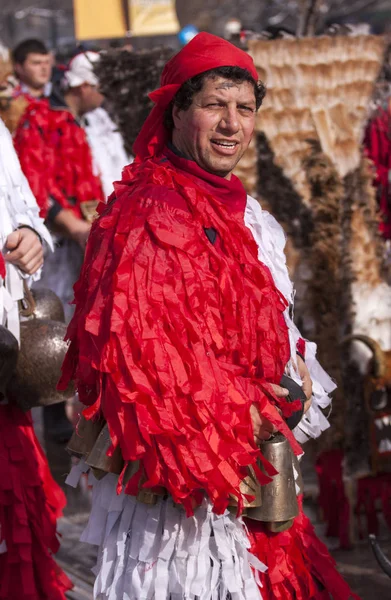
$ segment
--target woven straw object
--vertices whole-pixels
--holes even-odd
[[[272,41],[254,40],[249,42],[249,51],[255,62],[260,78],[267,86],[267,95],[257,117],[256,130],[264,132],[276,157],[276,162],[292,182],[306,203],[310,202],[310,191],[302,166],[302,160],[309,154],[308,139],[319,141],[321,149],[331,160],[341,178],[357,168],[360,162],[360,144],[367,115],[368,105],[372,94],[375,81],[381,67],[386,41],[379,36],[364,36],[352,37],[343,36],[294,39],[280,39]],[[250,150],[236,173],[244,180],[249,193],[254,193],[257,173],[254,150]]]
[[[266,85],[268,92],[257,117],[255,138],[236,171],[250,193],[258,197],[263,207],[271,211],[284,228],[288,236],[287,258],[291,276],[297,289],[295,315],[303,334],[317,343],[320,362],[340,385],[335,393],[331,427],[316,445],[318,449],[347,445],[348,454],[352,439],[362,438],[364,414],[352,428],[347,426],[353,405],[357,408],[358,397],[347,398],[343,393],[344,367],[349,358],[340,355],[339,344],[344,335],[356,330],[356,308],[362,300],[356,291],[358,284],[365,282],[371,302],[376,301],[376,291],[382,283],[382,243],[377,233],[376,201],[372,168],[363,157],[362,140],[375,83],[381,69],[386,45],[385,39],[377,36],[324,37],[249,41],[249,51],[255,62],[260,78]]]

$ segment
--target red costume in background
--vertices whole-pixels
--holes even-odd
[[[0,600],[65,600],[65,592],[73,587],[71,582],[51,556],[59,550],[59,543],[56,532],[56,521],[61,515],[66,503],[65,494],[52,478],[46,458],[35,435],[30,412],[24,414],[19,407],[8,404],[0,404],[0,523],[2,527],[0,534],[0,543],[6,541],[6,552],[0,554]]]
[[[61,208],[73,210],[78,217],[82,218],[81,203],[104,199],[99,177],[93,174],[92,158],[84,130],[68,110],[51,108],[47,99],[36,100],[26,96],[29,102],[14,134],[14,144],[24,173],[37,200],[42,215],[45,219],[54,200]]]
[[[376,168],[376,173],[375,184],[378,190],[378,197],[379,205],[382,221],[380,225],[380,230],[386,239],[391,239],[391,186],[390,182],[391,164],[391,112],[379,109],[378,114],[370,122],[367,128],[365,139],[365,145],[369,158],[373,161]]]
[[[258,260],[258,247],[244,223],[246,192],[235,175],[229,180],[207,173],[194,162],[181,157],[165,147],[170,137],[163,124],[163,113],[184,81],[209,69],[233,64],[248,70],[256,80],[257,74],[250,56],[210,34],[199,34],[164,69],[161,88],[150,96],[156,103],[135,144],[136,163],[126,168],[109,204],[101,206],[99,219],[93,224],[81,277],[75,288],[76,312],[67,332],[71,343],[63,369],[62,386],[74,377],[87,419],[102,413],[108,424],[112,443],[111,453],[119,444],[125,462],[140,460],[140,468],[125,486],[126,493],[136,496],[141,484],[158,493],[163,488],[190,514],[206,495],[216,513],[223,513],[232,495],[238,498],[239,513],[243,499],[239,487],[251,464],[262,484],[269,479],[256,465],[259,460],[270,475],[275,473],[254,442],[250,408],[253,403],[288,438],[297,455],[302,451],[275,406],[287,417],[293,408],[273,394],[270,384],[279,382],[291,354],[284,314],[287,302],[277,289],[268,268]],[[291,530],[276,535],[247,519],[252,552],[270,568],[261,578],[263,599],[323,599],[346,600],[353,594],[337,572],[325,547],[317,539],[307,518],[301,513]],[[205,233],[213,229],[217,241],[212,244]],[[123,487],[123,471],[118,482],[118,492]]]

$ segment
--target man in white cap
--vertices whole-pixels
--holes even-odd
[[[64,97],[67,105],[76,118],[80,119],[81,124],[85,130],[92,155],[95,174],[99,176],[105,195],[109,196],[113,190],[113,181],[120,179],[122,168],[130,162],[130,158],[126,153],[122,137],[107,111],[103,108],[104,96],[99,92],[98,79],[94,71],[94,65],[99,61],[100,55],[96,52],[88,51],[76,55],[71,61],[64,77],[65,92]]]

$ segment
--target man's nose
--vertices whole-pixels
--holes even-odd
[[[233,133],[234,132],[238,131],[239,127],[239,121],[237,108],[232,106],[233,107],[226,107],[223,114],[221,121],[221,127]]]

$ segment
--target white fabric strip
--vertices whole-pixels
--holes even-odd
[[[99,546],[98,562],[94,570],[97,576],[94,589],[94,599],[99,600],[170,600],[226,600],[229,594],[233,600],[263,600],[253,571],[263,572],[267,569],[257,558],[249,553],[249,543],[243,522],[227,512],[223,516],[212,513],[212,505],[206,502],[196,510],[194,516],[187,518],[183,509],[173,503],[171,499],[161,499],[153,506],[138,502],[134,497],[116,492],[118,477],[109,473],[100,481],[94,480],[92,510],[88,524],[80,540]]]
[[[250,230],[258,247],[258,259],[268,267],[273,277],[276,286],[286,299],[291,307],[293,306],[294,298],[293,286],[289,276],[284,249],[286,242],[285,233],[272,215],[262,209],[258,201],[248,195],[244,220],[246,225]],[[320,409],[326,408],[331,402],[329,395],[337,386],[322,368],[316,358],[316,345],[306,340],[306,364],[309,370],[313,385],[312,405],[294,431],[295,437],[302,444],[310,438],[319,437],[322,432],[329,427],[329,422]],[[298,341],[302,336],[290,317],[288,308],[285,312],[285,318],[288,328],[291,351],[291,360],[288,366],[288,374],[301,386],[301,380],[296,370],[296,346]]]

